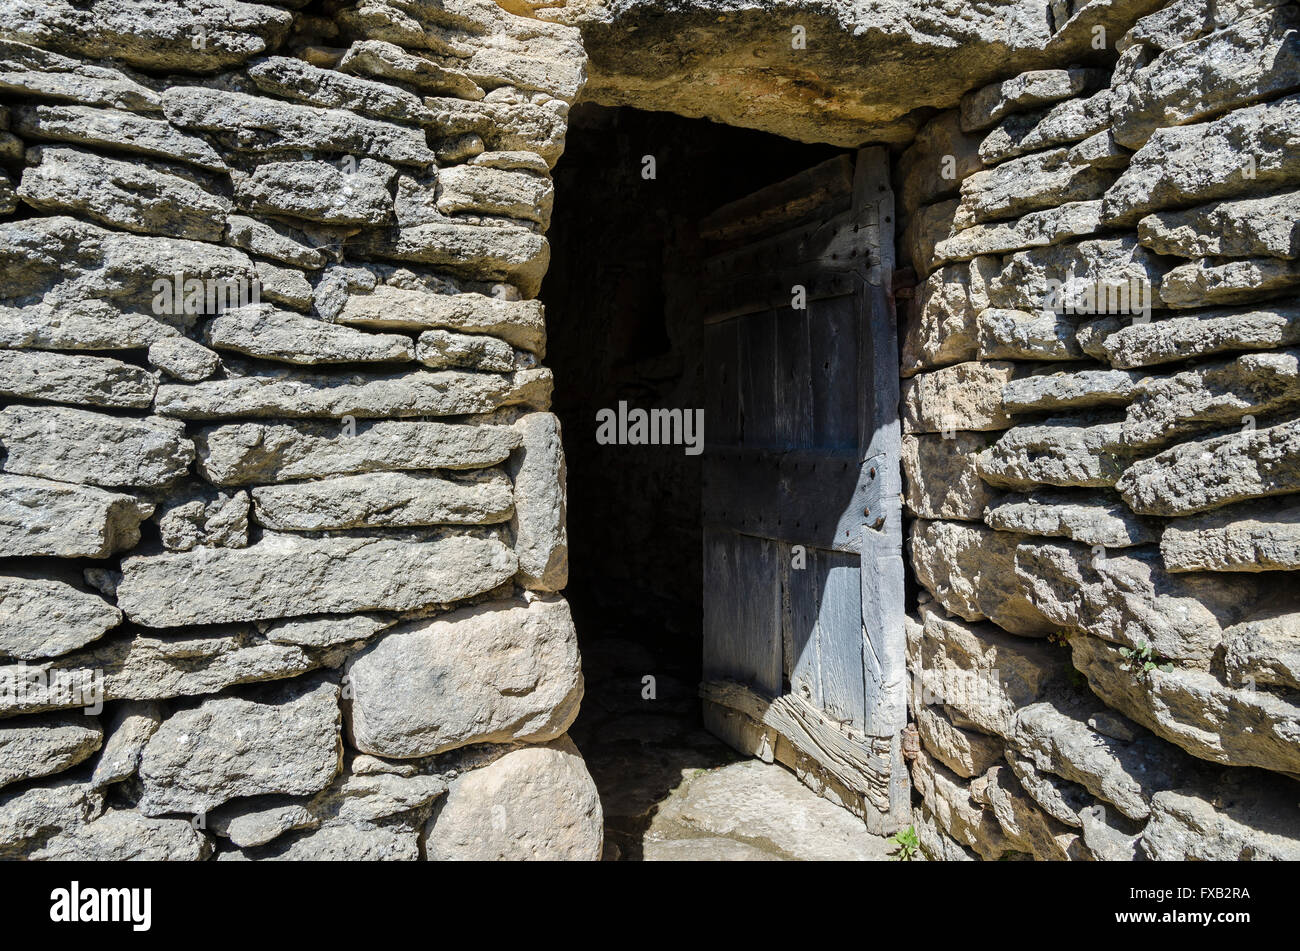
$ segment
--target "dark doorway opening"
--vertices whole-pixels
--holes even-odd
[[[596,440],[597,412],[620,407],[693,410],[705,406],[701,219],[726,204],[844,152],[670,114],[583,104],[572,110],[566,153],[555,170],[556,200],[551,230],[552,262],[540,296],[547,308],[548,362],[555,374],[554,410],[562,422],[568,467],[570,576],[568,591],[583,653],[588,695],[572,732],[603,795],[611,854],[641,859],[641,838],[660,801],[681,782],[683,771],[707,769],[738,756],[703,732],[697,690],[701,677],[703,586],[701,504],[703,461],[680,445],[601,445]]]

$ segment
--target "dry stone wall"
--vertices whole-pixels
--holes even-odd
[[[602,814],[592,781],[566,733],[583,691],[575,633],[561,590],[567,577],[562,452],[550,398],[542,307],[534,298],[547,263],[552,167],[563,149],[567,110],[584,79],[585,57],[576,29],[515,16],[488,0],[364,0],[360,3],[4,0],[0,5],[0,690],[0,858],[599,858]]]
[[[922,592],[908,637],[918,749],[912,767],[923,850],[934,859],[1300,859],[1300,543],[1300,69],[1300,7],[1274,0],[1175,0],[1106,39],[1111,65],[1036,69],[974,90],[923,128],[899,163],[900,190],[907,220],[901,243],[918,276],[902,347],[904,455],[911,561]]]

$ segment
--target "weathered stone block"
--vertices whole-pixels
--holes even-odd
[[[1097,423],[1090,418],[1052,418],[1038,424],[1016,426],[1009,430],[992,446],[978,455],[976,465],[981,478],[993,485],[1010,489],[1027,490],[1041,484],[1068,487],[1098,488],[1114,485],[1125,469],[1129,450],[1123,439],[1121,423]]]
[[[1276,505],[1249,504],[1246,508],[1232,508],[1169,523],[1161,539],[1161,553],[1170,571],[1245,571],[1250,572],[1300,569],[1300,504],[1284,502]]]
[[[117,59],[146,70],[212,72],[236,65],[284,41],[294,18],[287,10],[234,0],[204,0],[184,7],[158,0],[98,0],[81,6],[62,0],[36,2],[15,0],[5,30],[6,37],[89,59]],[[202,45],[192,42],[197,34],[206,38]]]
[[[1034,70],[966,94],[961,101],[961,126],[963,130],[972,131],[988,128],[1008,113],[1024,111],[1045,104],[1077,96],[1091,85],[1099,85],[1105,78],[1101,71],[1073,68]]]
[[[1150,860],[1161,861],[1295,861],[1300,858],[1300,837],[1295,831],[1294,781],[1252,774],[1250,778],[1227,783],[1228,790],[1207,785],[1159,792],[1153,799],[1151,819],[1141,839],[1141,849]]]
[[[1139,651],[1147,644],[1155,654],[1185,664],[1205,668],[1222,642],[1224,627],[1236,622],[1260,592],[1253,579],[1200,575],[1175,576],[1166,571],[1157,552],[1144,548],[1115,552],[1088,550],[1075,543],[1024,544],[1016,551],[1015,572],[1028,601],[1059,629],[1087,633]]]
[[[170,494],[156,514],[156,518],[163,546],[170,551],[188,551],[200,546],[238,548],[246,547],[249,540],[249,498],[247,493],[205,489],[200,484],[186,487]]]
[[[541,354],[544,350],[545,330],[542,305],[536,301],[509,301],[477,294],[432,294],[417,290],[381,285],[368,294],[353,294],[348,297],[338,317],[340,323],[372,329],[403,330],[422,330],[434,328],[499,337],[514,346]]]
[[[978,258],[968,264],[949,265],[936,271],[918,288],[902,343],[901,371],[906,377],[920,370],[973,359],[977,349],[975,328],[977,315],[988,306],[988,284],[998,272],[1000,265],[996,258]]]
[[[165,384],[158,387],[156,409],[161,415],[187,419],[213,419],[254,416],[364,418],[486,414],[503,406],[523,404],[542,407],[550,403],[551,377],[548,369],[531,369],[503,375],[448,370],[367,375],[310,373],[303,371],[260,371],[255,375],[206,381],[191,385]]]
[[[332,363],[404,362],[414,359],[414,345],[410,338],[402,335],[369,333],[261,304],[228,310],[207,325],[205,336],[211,346],[248,355],[296,365],[314,365]]]
[[[1001,497],[983,512],[985,524],[998,530],[1050,537],[1062,537],[1088,545],[1120,548],[1155,542],[1159,539],[1159,528],[1150,520],[1133,515],[1118,498],[1098,492],[1071,493],[1043,491],[1026,496],[1013,495]]]
[[[128,409],[147,409],[154,398],[157,382],[147,371],[113,358],[0,349],[0,398],[13,398]]]
[[[1101,198],[1117,179],[1113,169],[1119,158],[1109,150],[1098,151],[1090,139],[1069,148],[1060,148],[1018,157],[993,168],[972,174],[961,185],[962,202],[960,214],[975,223],[1014,217],[1072,202],[1085,202]]]
[[[1020,372],[1014,364],[1005,362],[972,362],[958,364],[918,375],[904,381],[902,388],[903,430],[908,433],[1003,430],[1012,424],[1002,408],[1001,392],[1003,386]]]
[[[0,787],[21,781],[59,773],[86,759],[100,747],[104,735],[96,718],[75,714],[48,714],[40,717],[0,722]]]
[[[1300,15],[1294,7],[1284,6],[1238,21],[1203,38],[1163,52],[1116,88],[1113,127],[1117,140],[1130,148],[1140,148],[1156,129],[1199,121],[1227,110],[1300,88],[1300,42],[1296,30]]]
[[[468,772],[451,784],[446,800],[426,830],[426,855],[431,860],[597,860],[603,846],[602,811],[596,788],[579,753],[566,736],[547,745],[528,747],[509,752],[489,765]]]
[[[427,756],[474,743],[545,742],[561,737],[576,715],[582,692],[577,640],[567,603],[559,597],[546,600],[492,602],[391,629],[349,662],[347,669],[354,690],[349,722],[350,740],[363,752],[402,759]]]
[[[1241,303],[1260,299],[1300,286],[1300,262],[1266,257],[1221,261],[1214,259],[1202,259],[1175,267],[1166,274],[1160,290],[1161,299],[1170,307],[1181,308]]]
[[[906,476],[904,491],[906,507],[913,514],[924,519],[953,519],[977,521],[997,493],[979,478],[975,463],[975,455],[989,446],[996,437],[992,434],[955,432],[950,439],[937,434],[907,435],[902,436],[902,465]]]
[[[421,333],[417,341],[415,354],[417,360],[426,366],[434,369],[449,368],[460,368],[499,372],[508,372],[515,368],[516,362],[513,348],[503,340],[485,335],[460,334],[444,330],[429,330]]]
[[[919,129],[914,140],[900,160],[903,179],[900,195],[901,206],[909,212],[940,199],[957,196],[961,180],[984,167],[978,154],[979,137],[963,132],[960,127],[958,110],[950,110],[937,116]]]
[[[255,521],[268,528],[285,531],[319,531],[362,528],[430,526],[444,524],[489,524],[507,521],[513,512],[512,485],[501,470],[486,470],[451,480],[432,473],[389,472],[336,477],[310,482],[257,487],[252,490]]]
[[[285,617],[316,613],[344,613],[373,610],[411,610],[459,600],[492,589],[513,575],[518,565],[514,554],[494,537],[445,536],[421,541],[359,536],[342,536],[314,539],[274,535],[244,549],[213,548],[181,553],[129,556],[122,561],[123,577],[117,588],[118,605],[129,619],[146,626],[161,627]],[[184,600],[173,598],[173,591],[186,591]]]
[[[163,93],[163,113],[174,126],[208,132],[229,149],[256,153],[287,150],[318,151],[369,156],[375,160],[419,167],[435,166],[438,157],[428,147],[423,130],[362,117],[339,109],[322,109],[258,96],[198,86],[172,86]]]
[[[358,421],[351,427],[344,423],[318,422],[284,423],[238,423],[199,430],[196,439],[199,452],[198,468],[207,480],[219,485],[241,485],[370,472],[447,468],[472,469],[501,464],[520,443],[521,437],[511,426],[397,421]]]
[[[1300,690],[1300,608],[1293,592],[1285,592],[1253,611],[1244,620],[1224,630],[1224,667],[1233,684],[1270,684]]]
[[[38,556],[104,558],[115,552],[133,547],[140,540],[139,523],[152,512],[153,506],[127,494],[24,476],[0,474],[0,557]]]
[[[465,224],[449,220],[377,231],[366,231],[351,240],[351,245],[360,256],[429,264],[476,280],[503,281],[516,285],[525,298],[536,297],[549,262],[550,246],[541,234],[515,226],[506,227],[483,224]]]
[[[514,482],[514,512],[511,523],[519,565],[518,582],[531,589],[545,591],[558,591],[568,583],[567,492],[565,463],[559,419],[550,413],[530,413],[521,417],[513,426],[519,432],[520,446],[512,455],[507,468]]]
[[[147,817],[177,812],[201,814],[233,798],[269,794],[308,795],[323,789],[341,769],[339,684],[325,680],[311,680],[268,689],[255,699],[239,697],[213,698],[170,715],[152,736],[141,755],[139,773],[144,792],[136,808]]]
[[[1057,628],[1027,600],[1024,584],[1016,575],[1017,546],[1025,538],[970,523],[917,521],[910,535],[911,558],[918,581],[949,611],[969,621],[988,619],[1006,630],[1023,635],[1042,635],[1053,632]]]
[[[81,647],[97,639],[122,621],[121,612],[102,598],[60,576],[43,577],[34,572],[9,569],[0,579],[0,655],[25,660],[53,657]]]
[[[127,701],[116,705],[108,720],[107,735],[90,781],[94,787],[100,788],[134,777],[138,768],[140,759],[145,747],[164,719],[163,708],[159,703]]]
[[[993,255],[1057,244],[1070,238],[1088,235],[1098,230],[1101,201],[1097,200],[1069,202],[1055,207],[1029,213],[1013,221],[976,224],[940,241],[934,246],[933,255],[936,263],[965,259],[981,255]]]
[[[1043,111],[1010,115],[984,137],[979,146],[979,155],[984,164],[992,165],[1023,154],[1079,141],[1104,130],[1110,126],[1113,92],[1108,87],[1086,98],[1069,99]]]
[[[345,72],[389,80],[431,94],[448,94],[469,100],[483,99],[484,91],[476,82],[460,70],[445,68],[428,57],[409,52],[394,44],[378,40],[360,40],[352,44],[344,53],[338,63],[338,68]]]
[[[1094,239],[1073,244],[1026,250],[1013,255],[990,286],[990,302],[993,307],[1062,314],[1137,313],[1155,304],[1164,269],[1156,257],[1131,237]]]
[[[1156,669],[1137,677],[1132,670],[1122,670],[1123,659],[1116,648],[1098,638],[1078,636],[1070,638],[1075,667],[1085,674],[1093,691],[1105,702],[1173,744],[1202,759],[1234,766],[1255,766],[1294,774],[1300,767],[1300,746],[1294,742],[1300,728],[1300,710],[1283,695],[1228,687],[1210,673],[1176,666],[1170,671]]]
[[[215,242],[225,234],[225,219],[231,208],[229,200],[208,190],[201,184],[141,162],[126,162],[72,149],[45,147],[27,149],[28,166],[18,187],[18,194],[26,204],[49,213],[71,212],[122,230]]]
[[[134,153],[169,162],[183,162],[211,172],[225,172],[228,168],[219,153],[201,138],[180,132],[163,120],[147,118],[119,109],[96,109],[78,105],[36,105],[15,109],[13,128],[27,139],[60,141],[81,145],[104,146],[113,150]],[[75,152],[74,154],[95,158],[87,153]],[[74,151],[45,149],[44,151]]]
[[[967,779],[982,774],[1004,757],[1005,743],[999,738],[975,731],[958,728],[935,706],[922,705],[916,709],[916,720],[921,740],[930,754],[958,775]]]
[[[987,308],[976,318],[980,358],[988,360],[1031,360],[1054,361],[1077,360],[1086,358],[1076,335],[1077,321],[1073,318],[1061,317],[1051,313],[1035,312],[998,308]]]
[[[462,165],[442,170],[438,177],[437,209],[448,216],[463,212],[505,216],[537,222],[544,231],[549,225],[554,198],[554,187],[548,174],[542,175],[525,172],[468,165]]]
[[[220,357],[214,352],[189,338],[177,336],[164,338],[149,344],[147,355],[149,363],[175,379],[188,383],[198,382],[214,375],[221,366]]]
[[[1228,362],[1208,364],[1165,377],[1147,377],[1137,388],[1136,396],[1128,407],[1123,429],[1124,442],[1133,447],[1162,445],[1184,433],[1196,432],[1215,425],[1236,427],[1253,425],[1254,416],[1289,409],[1300,404],[1300,350],[1293,349],[1243,355]]]
[[[1300,420],[1262,429],[1248,429],[1242,432],[1178,445],[1155,456],[1135,462],[1116,485],[1127,504],[1137,513],[1170,516],[1196,513],[1238,501],[1300,491]]]
[[[1230,198],[1300,181],[1300,96],[1294,96],[1241,109],[1209,122],[1157,130],[1133,157],[1130,166],[1104,195],[1102,219],[1111,224],[1132,224],[1151,212],[1200,204],[1219,199]]]
[[[1119,370],[1077,370],[1079,371],[1037,374],[1008,382],[1003,389],[1003,405],[1008,413],[1044,412],[1070,408],[1126,405],[1134,398],[1137,383],[1143,378],[1141,373]]]
[[[1295,226],[1300,217],[1300,192],[1290,191],[1264,197],[1224,201],[1184,211],[1155,213],[1138,221],[1139,242],[1160,254],[1197,258],[1204,256],[1231,257],[1270,256],[1293,259],[1300,256],[1300,229]]]
[[[1144,367],[1217,354],[1227,351],[1272,349],[1300,343],[1300,306],[1277,305],[1243,310],[1215,310],[1118,327],[1098,339],[1099,355],[1117,367]]]
[[[1007,740],[1013,737],[1017,710],[1039,700],[1062,679],[1067,665],[1062,651],[1044,641],[1018,637],[987,624],[970,624],[947,616],[933,607],[922,606],[925,627],[920,670],[926,697],[942,704],[956,726],[968,724]]]
[[[258,165],[249,173],[232,174],[235,200],[240,209],[258,215],[283,215],[331,225],[378,225],[392,217],[393,201],[389,190],[397,171],[393,167],[364,156],[352,165],[337,165],[321,160],[272,162]]]
[[[143,419],[117,417],[72,408],[13,405],[0,412],[0,445],[6,453],[3,471],[19,475],[37,476],[62,482],[113,487],[162,488],[183,475],[194,458],[193,443],[186,437],[183,423],[151,416]]]

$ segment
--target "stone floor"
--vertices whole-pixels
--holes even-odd
[[[694,679],[687,664],[653,655],[641,642],[609,637],[583,649],[587,688],[581,714],[569,733],[584,754],[600,793],[606,821],[606,859],[627,861],[886,860],[894,847],[887,839],[868,834],[859,819],[808,790],[783,766],[742,758],[702,729]],[[648,696],[646,677],[653,677],[653,697]]]

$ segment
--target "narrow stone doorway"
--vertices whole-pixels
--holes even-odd
[[[709,293],[700,223],[719,207],[851,152],[668,114],[582,104],[572,111],[566,153],[555,170],[556,193],[551,266],[541,292],[549,327],[548,361],[556,371],[555,411],[563,423],[569,495],[570,599],[583,653],[587,696],[572,732],[598,785],[607,820],[607,857],[626,859],[721,858],[880,858],[887,849],[883,837],[868,835],[861,820],[820,797],[779,765],[746,759],[706,730],[701,715],[704,592],[703,457],[692,445],[603,444],[597,440],[597,414],[655,409],[704,410],[707,401],[705,319]]]

